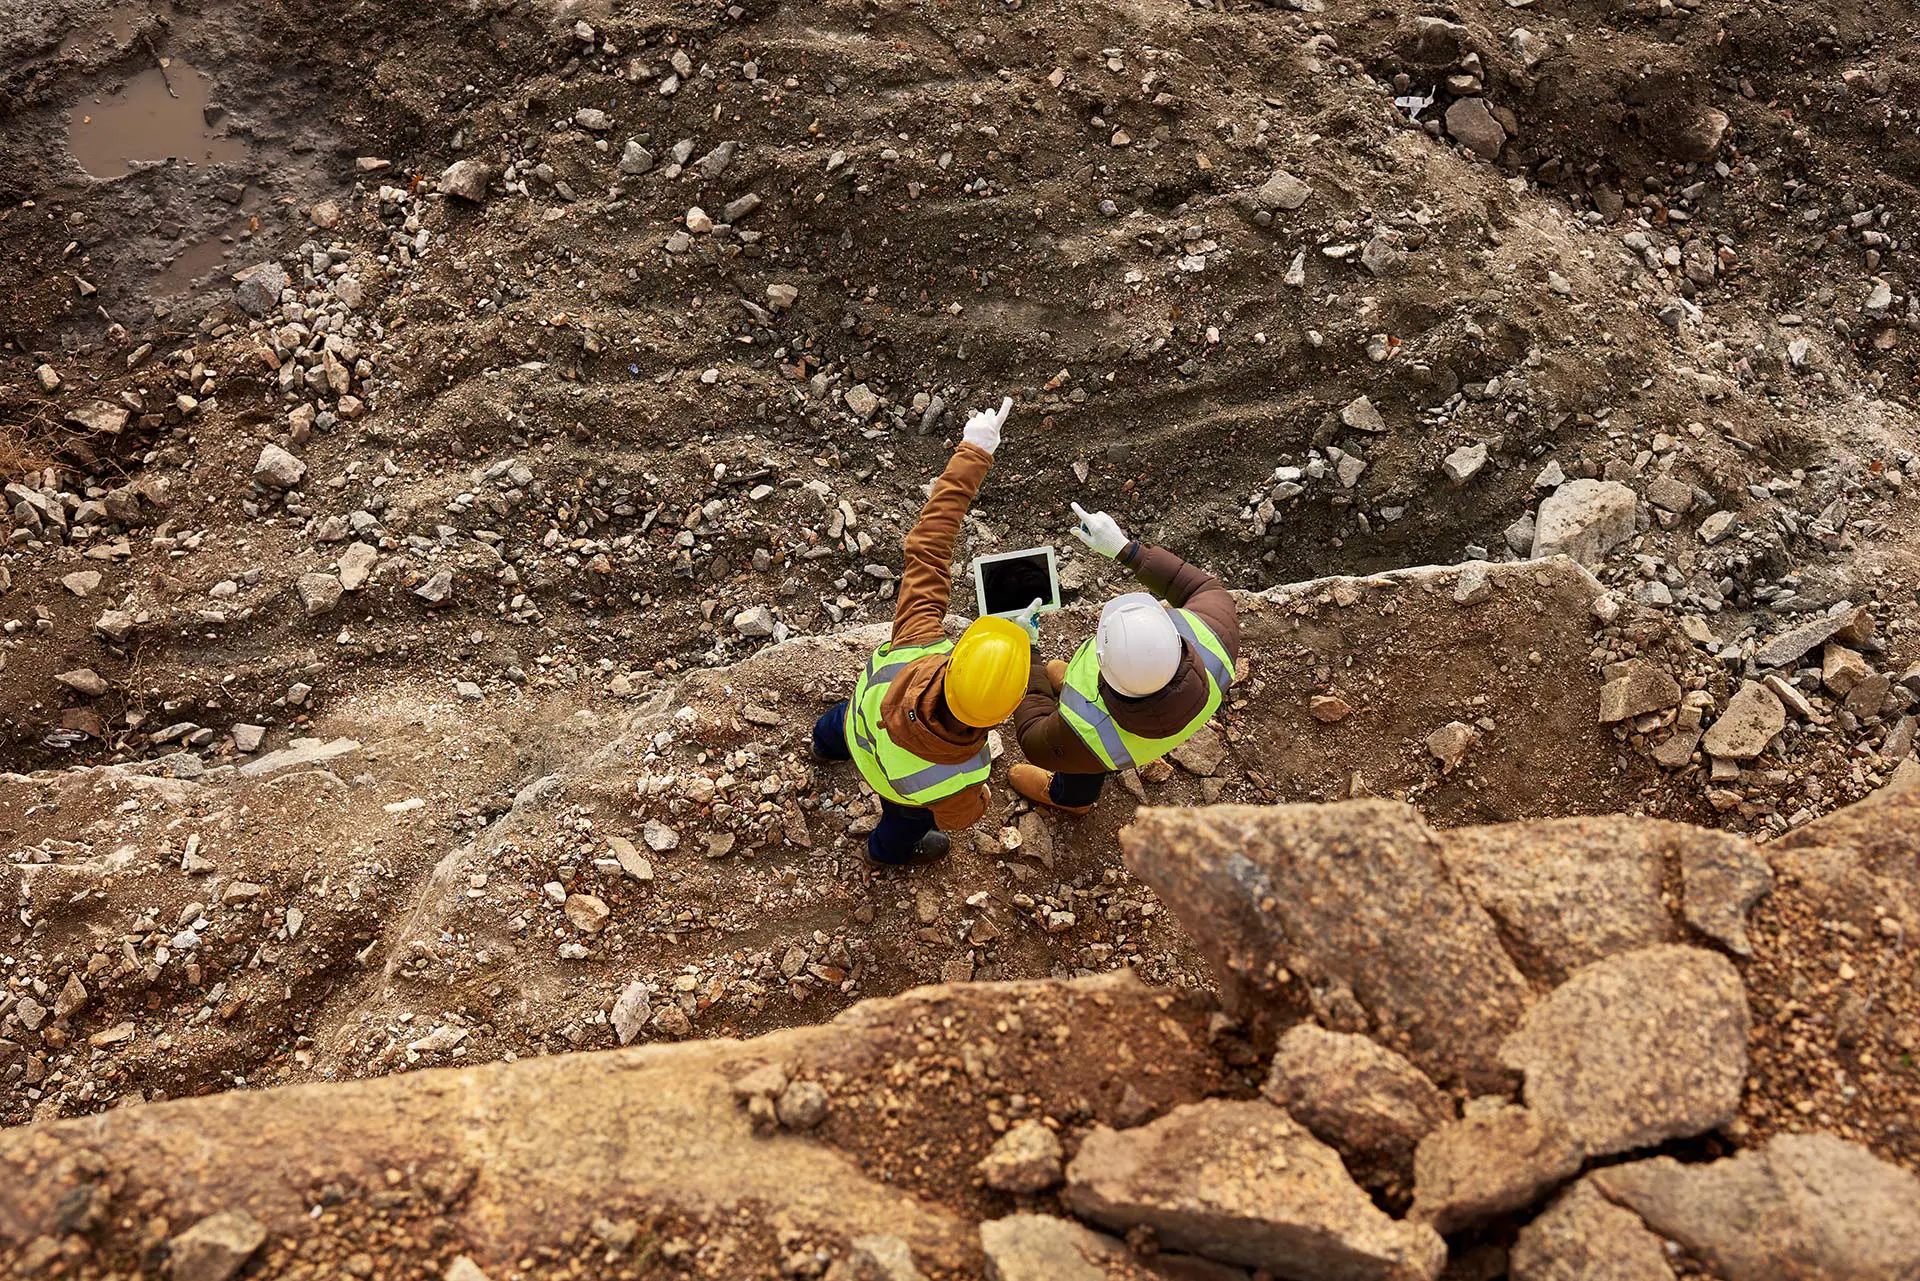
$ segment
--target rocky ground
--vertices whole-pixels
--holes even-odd
[[[1819,1128],[1913,1168],[1913,1048],[1898,1041],[1910,886],[1890,864],[1871,910],[1827,912],[1781,887],[1830,872],[1793,855],[1816,820],[1885,786],[1920,728],[1919,294],[1905,264],[1920,158],[1909,6],[1467,4],[1437,18],[1352,4],[665,5],[138,5],[36,0],[0,14],[0,771],[0,1121],[45,1121],[185,1096],[809,1025],[921,983],[1085,978],[1123,967],[1187,1000],[1244,982],[1120,846],[1135,809],[1376,799],[1413,804],[1443,850],[1459,826],[1619,813],[1709,826],[1772,870],[1744,933],[1684,916],[1679,855],[1642,827],[1631,909],[1575,904],[1540,888],[1579,875],[1532,846],[1449,860],[1442,881],[1474,896],[1508,954],[1509,1013],[1617,952],[1705,940],[1738,959],[1751,1016],[1749,1089],[1684,1162]],[[889,618],[901,540],[967,409],[1011,392],[1018,406],[960,552],[1060,545],[1068,603],[1043,643],[1064,657],[1120,580],[1064,536],[1070,500],[1102,508],[1244,589],[1241,681],[1212,730],[1075,822],[1030,813],[1005,790],[943,868],[876,876],[857,855],[874,813],[850,772],[812,763],[804,734]],[[1518,1067],[1423,1059],[1400,1010],[1289,960],[1260,1033],[1189,1097],[1249,1097],[1290,1025],[1373,1034],[1447,1088],[1510,1094]],[[209,95],[188,136],[100,177],[76,159],[159,68],[164,92]],[[1341,1153],[1390,1215],[1406,1213],[1411,1176]],[[1652,1152],[1646,1137],[1547,1164]]]

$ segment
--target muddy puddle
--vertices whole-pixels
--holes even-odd
[[[75,105],[70,112],[68,140],[77,162],[92,176],[106,180],[126,175],[135,164],[175,158],[195,164],[244,160],[249,155],[246,143],[206,124],[206,110],[212,95],[211,78],[176,59],[131,76],[116,92],[97,95]]]

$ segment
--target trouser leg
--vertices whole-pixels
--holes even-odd
[[[1092,805],[1101,794],[1107,774],[1074,774],[1055,772],[1049,790],[1049,799],[1056,805],[1071,808],[1078,808]]]
[[[931,810],[924,807],[902,805],[882,798],[882,818],[868,839],[868,852],[875,862],[898,865],[910,862],[916,846],[924,836],[935,829],[936,821]]]
[[[845,719],[848,712],[848,703],[842,701],[826,711],[815,723],[812,733],[812,750],[816,758],[824,760],[849,760],[851,756],[846,742]]]

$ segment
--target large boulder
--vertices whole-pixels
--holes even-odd
[[[1529,976],[1552,984],[1562,981],[1572,970],[1618,952],[1675,940],[1680,933],[1663,897],[1669,849],[1693,829],[1649,820],[1573,818],[1479,827],[1439,834],[1443,861],[1468,896],[1487,911]]]
[[[1633,490],[1620,482],[1579,479],[1565,482],[1538,505],[1531,558],[1535,559],[1564,553],[1585,565],[1600,563],[1608,552],[1634,535],[1638,499]]]
[[[1210,962],[1228,1006],[1269,1030],[1298,1021],[1315,994],[1336,990],[1363,1009],[1374,1037],[1398,1049],[1441,1084],[1464,1080],[1476,1088],[1503,1088],[1512,1082],[1493,1050],[1516,1024],[1532,993],[1503,948],[1493,921],[1454,880],[1441,857],[1440,843],[1410,807],[1377,800],[1333,805],[1143,809],[1120,835],[1128,866],[1165,900]]]
[[[1501,1060],[1524,1074],[1526,1103],[1552,1129],[1570,1139],[1585,1157],[1608,1155],[1704,1132],[1729,1122],[1737,1113],[1747,1066],[1748,1012],[1744,985],[1732,964],[1719,954],[1687,946],[1663,945],[1621,954],[1582,968],[1529,1012],[1500,1049]]]
[[[1207,1101],[1183,1106],[1145,1126],[1122,1132],[1100,1127],[1088,1134],[1068,1170],[1064,1201],[1078,1215],[1118,1231],[1150,1227],[1159,1241],[1215,1260],[1255,1267],[1294,1281],[1433,1281],[1446,1261],[1445,1243],[1429,1228],[1388,1218],[1350,1178],[1337,1155],[1279,1109],[1265,1102]]]
[[[1588,1178],[1607,1199],[1632,1211],[1655,1233],[1676,1242],[1725,1281],[1780,1281],[1785,1278],[1830,1281],[1876,1281],[1920,1277],[1920,1178],[1832,1135],[1777,1135],[1765,1145],[1707,1165],[1684,1165],[1668,1156],[1599,1170]]]
[[[1263,1093],[1340,1154],[1350,1168],[1383,1175],[1410,1175],[1413,1150],[1424,1136],[1453,1117],[1453,1103],[1412,1062],[1363,1036],[1329,1031],[1308,1023],[1290,1030],[1278,1043]]]
[[[1499,1050],[1501,1061],[1524,1074],[1526,1106],[1471,1105],[1462,1120],[1440,1127],[1421,1142],[1415,1157],[1415,1195],[1410,1217],[1448,1233],[1524,1207],[1578,1171],[1583,1161],[1704,1132],[1729,1121],[1736,1113],[1746,1072],[1748,1015],[1744,987],[1730,961],[1704,949],[1665,944],[1621,954],[1584,967],[1527,1013]]]
[[[1498,1105],[1469,1107],[1466,1116],[1431,1133],[1418,1147],[1415,1159],[1415,1198],[1408,1217],[1446,1234],[1527,1206],[1580,1169],[1581,1155],[1566,1137],[1545,1124],[1536,1113],[1516,1105]]]
[[[1161,1255],[1150,1258],[1135,1255],[1124,1242],[1069,1220],[1042,1214],[1018,1214],[980,1223],[979,1233],[987,1281],[1247,1281],[1245,1271],[1189,1256]]]
[[[1606,1200],[1587,1179],[1576,1184],[1520,1231],[1510,1255],[1511,1281],[1675,1281],[1667,1260],[1665,1242],[1648,1230],[1636,1215]]]

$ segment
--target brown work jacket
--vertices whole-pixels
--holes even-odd
[[[894,645],[924,645],[942,640],[950,593],[953,549],[964,517],[993,461],[991,453],[965,442],[955,452],[905,541],[905,563],[899,583],[891,641]],[[948,655],[938,654],[915,660],[894,678],[881,702],[881,722],[897,746],[932,764],[955,764],[976,757],[988,731],[963,724],[949,713],[943,696]],[[940,829],[959,832],[973,824],[985,813],[988,789],[983,783],[927,805]]]

